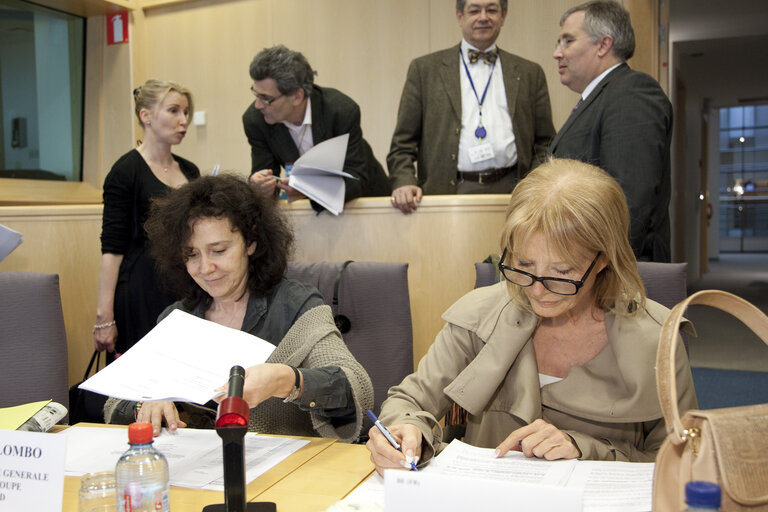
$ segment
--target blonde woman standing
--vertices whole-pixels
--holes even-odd
[[[95,350],[106,350],[108,361],[127,350],[147,333],[156,323],[157,317],[174,299],[162,286],[155,271],[143,225],[147,217],[151,199],[200,176],[199,168],[190,162],[171,153],[171,147],[180,143],[186,134],[193,109],[192,95],[187,89],[173,82],[151,79],[134,91],[135,113],[144,130],[144,139],[139,145],[118,159],[105,179],[104,188],[104,207],[101,239],[102,255],[100,266],[97,311],[93,334]]]

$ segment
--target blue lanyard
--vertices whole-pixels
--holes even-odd
[[[480,139],[486,138],[487,133],[482,123],[482,109],[495,67],[495,61],[492,65],[490,74],[481,99],[478,95],[470,73],[461,49],[460,50],[460,56],[469,82],[478,103],[479,113],[479,124],[475,131],[475,136]]]

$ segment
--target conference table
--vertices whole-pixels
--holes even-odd
[[[333,439],[309,437],[287,436],[296,439],[306,439],[309,443],[251,482],[246,487],[246,497],[248,501],[270,501],[276,503],[278,512],[298,512],[323,511],[344,497],[375,471],[364,445],[345,444]],[[224,492],[184,488],[172,486],[170,493],[171,510],[178,512],[200,511],[206,505],[224,502]],[[64,484],[62,512],[78,512],[78,494],[81,478],[66,476]],[[77,426],[120,428],[124,427],[82,423]]]

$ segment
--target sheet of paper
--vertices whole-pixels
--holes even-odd
[[[44,400],[10,407],[0,408],[0,430],[16,430],[35,414],[48,404],[52,400]]]
[[[293,165],[290,174],[289,185],[316,202],[335,215],[341,213],[344,207],[345,187],[343,177],[357,179],[343,170],[349,136],[349,134],[344,134],[319,143],[314,146],[300,157]]]
[[[154,441],[154,447],[168,459],[171,485],[212,490],[223,490],[222,441],[214,430],[192,429],[179,429],[174,434],[165,429]],[[65,467],[66,475],[80,476],[86,473],[113,470],[119,458],[128,448],[127,431],[123,429],[88,427],[71,427],[60,434],[67,437],[67,453]],[[263,436],[248,432],[245,437],[246,482],[250,482],[308,443],[304,440]]]
[[[513,451],[509,452],[502,458],[496,458],[493,449],[475,447],[455,439],[425,468],[424,472],[494,479],[523,483],[529,483],[562,486],[566,484],[577,462],[576,460],[547,461],[543,459],[528,458],[520,452]]]
[[[203,404],[210,400],[215,394],[214,390],[226,383],[232,366],[239,365],[245,368],[266,361],[276,346],[247,333],[199,318],[176,309],[135,345],[112,363],[78,386],[108,396],[137,401],[166,400],[186,401]]]
[[[43,433],[12,431],[0,431],[0,443],[3,447],[2,468],[0,475],[0,511],[61,511],[64,480],[64,464],[66,448],[66,439],[60,436]]]
[[[652,494],[654,463],[641,463],[594,461],[579,461],[572,474],[568,483],[568,487],[584,487],[584,510],[592,512],[647,512],[652,510]]]
[[[295,173],[302,174],[315,174],[318,172],[330,173],[339,176],[353,177],[342,171],[346,155],[349,134],[344,134],[324,141],[315,145],[296,160],[293,165],[291,171],[291,176]]]
[[[542,497],[549,499],[561,489],[578,492],[578,506],[585,512],[646,512],[651,510],[654,464],[601,461],[547,461],[539,459],[527,459],[521,452],[511,452],[501,459],[496,459],[492,449],[478,448],[459,441],[454,441],[420,472],[393,472],[401,481],[389,483],[397,497],[394,505],[386,502],[387,510],[411,510],[412,504],[403,504],[405,497],[423,507],[428,502],[431,509],[439,509],[432,499],[433,494],[459,495],[458,489],[470,482],[473,496],[484,493],[482,501],[498,492],[513,494],[510,486],[516,486],[514,506],[516,510],[567,509],[543,507]],[[385,507],[385,480],[375,474],[339,503],[338,511],[355,510],[367,510],[366,506]],[[451,510],[457,509],[458,503],[454,498],[447,507]],[[504,482],[500,492],[498,486],[486,482]],[[476,500],[472,508],[479,510],[483,509]],[[559,494],[556,499],[564,498]],[[418,492],[410,493],[415,488]]]
[[[384,479],[378,473],[374,473],[343,499],[326,510],[326,512],[369,511],[384,511]]]
[[[386,470],[384,475],[385,485],[385,512],[420,512],[427,510],[461,511],[510,510],[517,512],[536,512],[547,511],[570,512],[582,512],[582,490],[551,485],[524,483],[494,478],[481,478],[476,475],[466,476],[455,474],[441,474],[437,472]]]
[[[1,224],[0,225],[0,261],[1,261],[23,242],[23,235]]]
[[[303,194],[321,205],[321,206],[335,215],[338,215],[343,211],[346,185],[343,179],[339,176],[327,175],[298,176],[292,174],[289,180],[289,185]]]

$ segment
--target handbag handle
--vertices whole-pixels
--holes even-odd
[[[95,360],[96,363],[96,372],[100,371],[99,370],[100,362],[100,358],[101,352],[94,350],[91,358],[84,375],[83,381],[87,380],[91,372],[93,366]]]
[[[659,398],[665,420],[667,433],[671,442],[676,445],[685,442],[686,438],[679,412],[677,401],[677,389],[675,377],[675,353],[680,323],[688,306],[696,304],[711,306],[726,312],[736,317],[746,325],[754,332],[768,345],[768,318],[763,312],[747,301],[733,294],[718,290],[703,290],[693,294],[676,305],[672,310],[662,327],[657,354],[657,368],[656,379]]]

